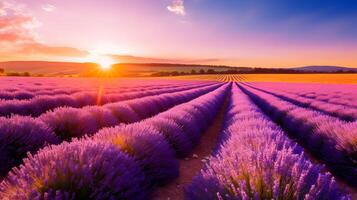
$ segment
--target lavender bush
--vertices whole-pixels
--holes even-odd
[[[99,131],[93,138],[94,141],[103,141],[108,142],[129,155],[133,156],[141,166],[147,177],[149,183],[157,185],[161,185],[178,176],[178,163],[170,146],[162,135],[158,133],[154,130],[142,123],[120,126],[113,128],[109,128]]]
[[[56,146],[47,147],[34,156],[31,156],[24,161],[24,165],[19,168],[14,169],[0,185],[0,199],[43,199],[47,200],[54,199],[116,199],[147,199],[148,191],[145,184],[145,177],[137,163],[112,145],[90,141],[76,141],[71,143],[66,143]]]
[[[0,118],[0,177],[3,177],[12,167],[17,165],[21,163],[22,158],[26,156],[27,152],[34,152],[43,147],[47,144],[55,144],[60,142],[60,141],[48,126],[40,121],[34,119],[29,117],[14,116],[10,119],[4,118]]]
[[[64,108],[59,108],[51,112],[46,113],[42,115],[39,119],[49,126],[56,134],[58,136],[63,140],[69,140],[72,138],[84,136],[86,134],[91,134],[95,133],[98,129],[98,125],[95,118],[91,114],[91,113],[85,110],[75,109],[77,108],[62,107]]]
[[[109,104],[104,107],[109,110],[110,110],[116,119],[121,122],[126,123],[131,123],[136,122],[140,120],[140,117],[129,105],[125,104],[121,104],[117,103],[115,104]]]
[[[145,126],[150,126],[154,129],[162,134],[175,151],[177,156],[180,157],[186,157],[193,148],[193,145],[190,139],[186,133],[182,130],[182,126],[175,122],[174,120],[163,117],[159,115],[159,116],[151,118],[146,121],[145,122]]]

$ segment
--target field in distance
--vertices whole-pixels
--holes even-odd
[[[295,82],[318,83],[353,84],[357,84],[357,74],[231,74],[217,75],[214,74],[210,75],[200,75],[180,76],[174,77],[174,79],[197,80],[206,80],[223,81],[227,82],[231,81],[248,82]]]

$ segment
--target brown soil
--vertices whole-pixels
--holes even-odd
[[[192,179],[204,166],[206,162],[208,157],[211,155],[214,148],[217,144],[217,140],[223,124],[225,110],[227,107],[229,98],[227,97],[221,109],[217,115],[214,121],[206,131],[203,135],[199,143],[192,152],[190,156],[186,158],[178,161],[180,165],[179,170],[180,176],[167,185],[159,188],[154,192],[153,197],[154,200],[180,200],[184,199],[184,187],[191,183]]]

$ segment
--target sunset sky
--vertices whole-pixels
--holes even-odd
[[[170,62],[235,65],[235,66],[286,67],[309,65],[336,65],[357,67],[357,0],[351,0],[178,0],[33,0],[0,0],[0,61],[27,60],[94,62],[98,60],[110,62]]]

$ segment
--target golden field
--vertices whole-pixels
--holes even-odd
[[[295,82],[318,83],[323,83],[346,84],[357,84],[357,74],[237,74],[217,75],[211,74],[213,75],[197,75],[181,76],[173,77],[174,79],[195,80],[208,80],[225,81],[225,82],[229,81],[252,82]]]

